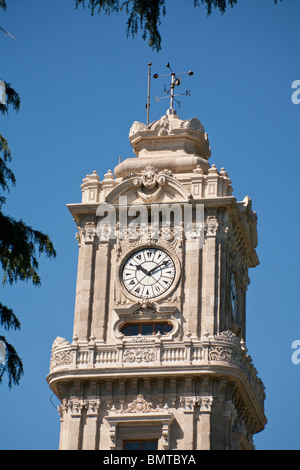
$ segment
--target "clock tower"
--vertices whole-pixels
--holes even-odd
[[[58,337],[53,343],[48,384],[60,401],[59,412],[61,424],[59,449],[139,450],[194,450],[253,449],[253,435],[263,430],[266,423],[264,411],[264,388],[246,348],[246,294],[249,283],[249,269],[259,264],[255,249],[257,245],[257,215],[252,209],[252,200],[247,196],[240,202],[232,194],[231,180],[224,168],[218,169],[209,163],[211,152],[207,135],[198,119],[181,120],[172,108],[160,119],[148,125],[134,121],[129,136],[135,156],[124,160],[100,180],[96,171],[85,177],[82,186],[82,202],[67,205],[76,223],[79,252],[73,335],[71,341]]]

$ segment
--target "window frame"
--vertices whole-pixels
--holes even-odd
[[[171,333],[174,327],[170,322],[166,321],[147,321],[143,322],[141,321],[139,322],[128,322],[123,325],[120,329],[120,331],[125,337],[132,336],[155,336],[159,331],[162,336],[167,335]],[[133,327],[137,326],[138,328],[138,332],[134,334],[126,334],[125,335],[124,330],[129,327]],[[143,333],[142,328],[143,330],[143,326],[147,326],[148,325],[152,325],[152,332],[151,334],[147,334]],[[165,333],[160,330],[163,328],[159,329],[157,328],[157,324],[158,325],[170,326],[170,330],[166,332]]]

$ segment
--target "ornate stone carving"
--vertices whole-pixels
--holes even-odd
[[[137,121],[135,121],[132,125],[130,129],[129,136],[131,136],[138,132],[139,131],[143,130],[147,130],[147,126],[143,123],[141,123]]]
[[[211,396],[184,396],[180,397],[180,404],[185,408],[185,412],[193,412],[194,410],[195,405],[199,405],[200,407],[200,412],[211,412],[211,408],[213,403],[213,397]]]
[[[106,221],[107,222],[100,222],[102,221],[98,222],[96,229],[96,233],[98,237],[101,242],[107,242],[109,241],[111,237],[112,231],[113,230],[110,223]]]
[[[212,411],[212,407],[213,403],[214,400],[212,396],[201,396],[203,397],[199,397],[200,412],[203,413],[208,413]]]
[[[180,399],[180,405],[184,408],[186,412],[193,412],[194,410],[195,405],[199,404],[198,403],[199,397],[193,396],[181,396]]]
[[[191,118],[193,119],[181,121],[180,126],[180,128],[189,128],[195,130],[199,132],[204,133],[204,129],[202,125],[198,119],[196,118]],[[208,137],[206,132],[205,135],[205,139],[208,140]]]
[[[70,365],[71,363],[71,351],[69,350],[65,351],[61,351],[52,354],[50,364],[50,371],[58,367]]]
[[[68,399],[64,398],[61,403],[61,404],[58,408],[58,412],[62,420],[65,413],[70,412],[71,416],[80,416],[83,410],[86,409],[89,416],[93,415],[98,414],[99,409],[101,403],[99,399],[85,399],[77,397],[72,397]]]
[[[87,404],[88,404],[87,400],[75,397],[73,397],[69,400],[68,405],[72,416],[76,416],[81,415],[83,409],[87,408]]]
[[[78,245],[81,246],[82,242],[86,244],[94,243],[96,232],[95,217],[93,216],[87,216],[83,218],[82,218],[78,224],[77,222],[77,227],[78,231],[76,234],[76,238],[78,242]]]
[[[209,360],[212,361],[222,361],[230,363],[239,366],[241,366],[242,362],[242,358],[241,354],[234,350],[229,348],[217,346],[218,347],[214,347],[209,350]]]
[[[122,404],[121,406],[118,410],[113,407],[111,411],[116,413],[119,414],[132,413],[136,414],[153,413],[164,413],[169,414],[168,406],[166,405],[162,408],[158,406],[155,409],[152,403],[153,402],[146,401],[143,395],[144,394],[138,394],[136,399],[132,402],[130,402],[125,408]]]
[[[133,185],[136,189],[139,197],[145,202],[153,202],[157,200],[161,193],[163,187],[166,183],[166,178],[163,174],[159,174],[158,169],[151,167],[146,167],[141,177],[135,177],[133,180]]]
[[[155,358],[155,353],[154,349],[148,348],[131,348],[133,349],[128,349],[124,351],[123,356],[123,362],[128,363],[133,363],[150,362],[154,362]]]
[[[143,395],[138,395],[136,400],[135,400],[131,403],[129,403],[126,412],[133,413],[145,413],[153,411],[153,406],[151,402],[147,402],[144,398]]]
[[[208,210],[206,219],[205,228],[206,236],[216,236],[219,225],[217,217],[217,211],[215,210]]]
[[[69,347],[70,345],[69,341],[61,337],[57,337],[53,343],[52,347],[52,351],[50,363],[50,371],[57,367],[58,367],[71,364],[71,353],[70,349],[65,350],[55,351],[56,349],[64,346]]]
[[[70,342],[64,338],[58,336],[54,341],[52,345],[52,351],[53,351],[57,348],[63,346],[69,346],[70,344]]]
[[[149,343],[154,341],[152,340],[156,339],[152,337],[150,338],[146,338],[140,334],[135,337],[131,339],[127,342],[128,344],[131,343],[143,343],[147,342]]]
[[[227,342],[234,343],[232,344],[240,345],[241,342],[239,338],[230,330],[220,332],[217,336],[216,334],[215,339],[225,340]]]
[[[87,414],[88,416],[97,415],[99,411],[100,405],[101,403],[99,399],[89,399],[87,405]]]
[[[95,237],[96,233],[95,226],[94,222],[87,222],[83,228],[82,233],[85,244],[89,244],[94,242]]]

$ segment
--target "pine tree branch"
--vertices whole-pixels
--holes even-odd
[[[2,304],[0,302],[0,325],[6,330],[12,329],[17,330],[21,329],[21,325],[18,319],[15,315],[12,309],[10,309]]]
[[[125,0],[120,4],[119,0],[75,0],[75,8],[77,9],[79,5],[85,7],[86,2],[93,16],[96,10],[98,14],[102,12],[109,15],[113,12],[118,12],[124,10],[128,16],[127,25],[127,36],[132,35],[134,38],[140,28],[143,32],[142,36],[144,40],[149,36],[149,45],[152,49],[157,51],[161,50],[161,44],[162,40],[159,32],[160,20],[161,15],[166,15],[166,4],[167,0]],[[212,14],[213,8],[218,9],[223,15],[229,5],[232,7],[239,2],[236,0],[193,0],[194,6],[197,7],[203,5],[206,7],[208,17]],[[274,0],[275,4],[283,0]],[[182,8],[184,8],[184,4],[182,1]]]
[[[12,385],[18,385],[20,381],[21,377],[24,373],[23,366],[22,362],[15,349],[11,344],[7,342],[6,338],[4,336],[0,336],[0,341],[4,342],[6,355],[4,364],[0,364],[0,382],[1,384],[4,373],[8,373],[8,386],[11,390]]]

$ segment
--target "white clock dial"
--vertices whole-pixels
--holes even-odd
[[[122,275],[123,283],[128,292],[139,298],[154,298],[162,295],[170,288],[174,281],[175,277],[175,266],[171,257],[165,252],[159,249],[147,248],[139,251],[132,255],[126,262],[122,271]]]

